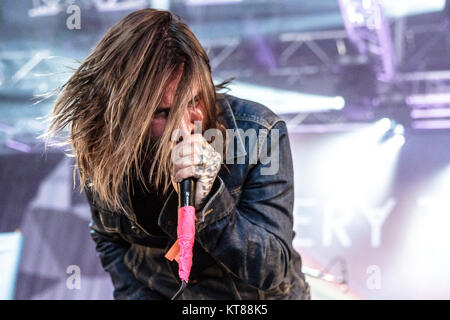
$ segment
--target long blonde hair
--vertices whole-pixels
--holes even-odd
[[[132,179],[136,178],[145,185],[150,181],[154,187],[162,188],[164,195],[170,186],[169,164],[170,150],[164,147],[169,145],[172,131],[178,127],[189,102],[193,102],[194,84],[199,86],[206,113],[207,127],[214,127],[224,130],[217,103],[224,96],[216,91],[223,88],[230,80],[215,86],[211,76],[211,69],[207,54],[186,24],[176,15],[168,11],[152,9],[144,9],[133,12],[111,27],[68,81],[59,88],[59,93],[51,113],[48,118],[50,124],[41,138],[45,138],[47,147],[50,138],[58,136],[66,126],[70,126],[70,135],[62,142],[70,146],[77,163],[74,168],[74,176],[78,168],[81,192],[87,185],[96,193],[107,209],[124,212],[132,209],[129,188]],[[164,133],[157,143],[150,143],[150,125],[155,111],[161,100],[166,86],[182,62],[184,66],[182,74],[176,90]],[[142,166],[150,154],[153,160],[147,177],[143,176]],[[125,193],[128,199],[122,198]]]

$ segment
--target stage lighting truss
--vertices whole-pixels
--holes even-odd
[[[33,0],[33,7],[27,11],[30,18],[48,16],[58,15],[62,10],[62,1],[58,0]]]
[[[396,72],[396,64],[390,28],[389,23],[383,13],[382,6],[378,0],[338,0],[346,31],[350,40],[355,44],[361,54],[367,54],[373,61],[378,80],[389,83],[394,80]]]
[[[415,129],[427,130],[434,129],[450,129],[450,69],[434,70],[418,70],[420,71],[415,71],[398,74],[396,80],[400,87],[407,93],[405,96],[405,103],[410,109],[411,121],[411,126]],[[417,70],[417,66],[438,65],[442,62],[435,56],[438,51],[443,57],[447,57],[450,51],[450,35],[448,31],[448,19],[444,19],[433,24],[414,26],[408,26],[402,38],[405,40],[403,47],[405,51],[414,53],[408,59],[406,65],[406,69]]]
[[[10,50],[8,51],[3,51],[0,55],[0,73],[3,73],[0,77],[4,79],[0,85],[0,92],[6,94],[13,92],[16,92],[13,94],[27,94],[31,92],[33,94],[41,94],[47,91],[49,83],[47,82],[54,80],[55,70],[51,63],[47,61],[52,58],[49,50]],[[46,81],[36,85],[38,82],[38,77],[42,77],[46,75]]]
[[[428,78],[433,75],[436,76],[438,75],[444,77],[439,80],[424,80],[419,78],[413,82],[413,87],[417,90],[412,90],[410,95],[406,97],[406,104],[410,107],[411,125],[414,129],[450,129],[450,79],[444,79],[449,75],[442,71],[434,74],[432,72],[422,73],[423,77]],[[426,91],[419,91],[418,88],[422,88],[425,87]]]
[[[280,76],[288,76],[294,79],[302,76],[316,74],[324,71],[329,72],[332,70],[335,64],[335,57],[331,56],[329,52],[321,47],[320,43],[332,41],[335,42],[336,50],[340,57],[347,55],[347,46],[346,42],[348,37],[345,30],[324,30],[322,31],[315,31],[295,33],[282,33],[278,35],[278,40],[282,43],[287,43],[288,45],[281,53],[278,59],[280,67],[269,71],[271,75]],[[320,64],[312,65],[311,64],[299,66],[290,65],[289,59],[302,47],[307,48],[310,52],[316,56]],[[325,69],[321,67],[325,65]]]
[[[450,93],[450,70],[402,72],[399,70],[416,70],[418,65],[424,65],[425,60],[434,58],[432,52],[439,46],[448,53],[449,49],[441,45],[447,41],[450,45],[450,34],[448,30],[448,19],[431,25],[407,25],[404,17],[397,18],[392,24],[393,32],[392,37],[389,22],[384,15],[381,0],[339,0],[340,13],[343,19],[345,29],[294,32],[279,32],[276,36],[278,42],[287,44],[276,57],[277,61],[275,66],[264,71],[277,82],[284,81],[293,92],[302,79],[309,78],[301,84],[302,90],[308,92],[309,87],[319,83],[332,89],[335,84],[342,82],[342,73],[348,73],[347,66],[364,66],[375,71],[376,83],[371,83],[377,90],[378,97],[368,97],[358,90],[349,96],[348,107],[354,109],[353,118],[348,119],[349,112],[336,111],[326,112],[299,112],[292,115],[291,124],[296,129],[306,125],[315,127],[306,130],[328,131],[341,131],[352,130],[356,126],[362,126],[371,121],[372,110],[382,105],[410,106],[412,120],[416,121],[415,117],[422,117],[427,120],[440,120],[423,125],[432,128],[442,126],[450,127],[450,120],[447,116],[450,103],[445,105],[433,105],[429,102],[444,97],[446,92]],[[222,37],[198,37],[208,54],[213,72],[221,78],[235,77],[244,81],[254,79],[256,70],[250,65],[235,67],[233,60],[246,43],[245,35],[236,34]],[[29,13],[30,17],[57,15],[64,12],[68,5],[75,4],[85,7],[94,7],[100,12],[109,12],[161,6],[165,2],[168,10],[170,0],[33,0]],[[31,71],[45,57],[40,53],[33,54],[12,72],[0,66],[0,86],[3,91],[8,89],[8,83],[20,87],[25,87]],[[429,100],[420,106],[411,106],[411,99],[422,95]],[[292,59],[298,53],[303,59]],[[374,100],[379,101],[379,105],[372,105]],[[419,107],[422,111],[413,111]],[[435,109],[427,112],[426,108]],[[423,34],[429,32],[429,37]],[[34,90],[35,93],[43,90]]]
[[[210,61],[210,65],[213,70],[217,69],[225,60],[230,58],[237,49],[241,43],[241,39],[238,37],[232,37],[228,38],[223,38],[204,40],[200,40],[206,51],[209,57]]]

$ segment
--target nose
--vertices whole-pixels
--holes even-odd
[[[181,125],[183,128],[185,130],[192,134],[194,132],[195,126],[201,124],[201,128],[203,131],[203,122],[204,116],[200,108],[189,108],[184,115],[182,121]]]

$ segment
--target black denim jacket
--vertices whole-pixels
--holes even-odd
[[[309,287],[301,271],[301,257],[292,247],[293,234],[293,209],[294,193],[292,156],[285,122],[267,108],[257,103],[228,95],[221,102],[227,128],[235,130],[234,148],[229,148],[233,153],[224,161],[205,204],[198,215],[190,281],[181,299],[310,299]],[[159,230],[146,227],[136,212],[130,216],[105,210],[88,189],[86,193],[92,211],[91,234],[104,269],[110,273],[114,287],[114,299],[167,299],[173,296],[180,284],[176,262],[167,260],[164,256],[176,239],[177,195],[173,189],[161,207],[153,206],[152,198],[148,194],[147,214],[154,216]],[[278,161],[278,170],[272,174],[262,174],[273,164],[263,160],[251,161],[250,156],[263,152],[245,138],[250,129],[254,129],[259,137],[260,145],[266,144],[269,156],[275,147],[279,148],[279,157],[272,161]],[[279,136],[278,143],[272,143],[274,129],[278,129]]]

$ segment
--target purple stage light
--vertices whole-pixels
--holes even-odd
[[[415,109],[411,111],[411,118],[415,119],[428,118],[443,118],[450,117],[450,108],[428,108],[426,109]]]
[[[406,99],[406,103],[409,105],[413,106],[432,105],[450,105],[450,93],[432,93],[428,94],[420,94],[408,96]]]
[[[429,120],[415,121],[411,123],[412,128],[417,129],[450,129],[450,119],[446,119],[448,120]]]
[[[11,139],[7,139],[5,142],[5,144],[10,148],[19,151],[27,153],[31,151],[31,147],[30,146],[25,144]]]

